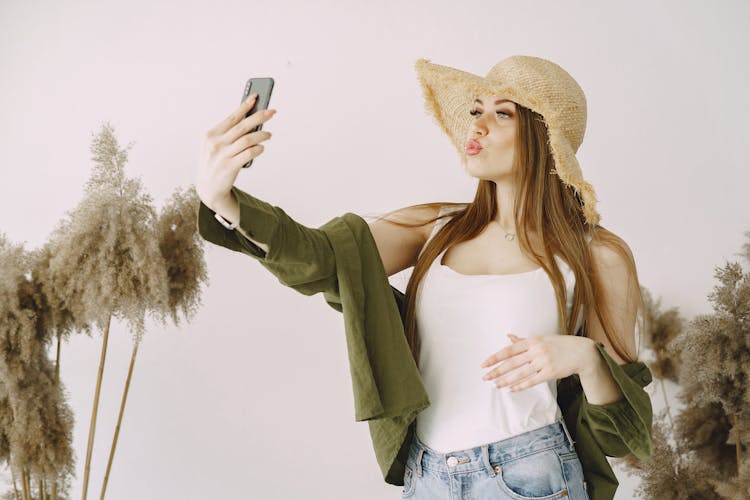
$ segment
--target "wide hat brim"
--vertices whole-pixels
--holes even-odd
[[[594,226],[601,219],[596,209],[597,199],[593,186],[583,178],[582,171],[576,153],[583,139],[586,123],[586,101],[582,89],[566,71],[552,61],[530,56],[512,56],[497,63],[485,77],[450,67],[432,63],[427,59],[419,59],[414,63],[424,98],[424,105],[427,112],[448,136],[460,156],[463,165],[467,164],[467,156],[465,150],[469,129],[474,118],[470,114],[475,96],[485,94],[507,99],[534,111],[542,116],[547,127],[549,145],[555,164],[554,171],[564,183],[572,188],[581,200],[583,213],[587,224]]]

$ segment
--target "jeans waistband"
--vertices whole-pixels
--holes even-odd
[[[487,468],[493,478],[496,473],[496,469],[492,467],[491,462],[498,463],[547,449],[566,446],[571,452],[575,450],[573,440],[561,415],[554,423],[498,441],[467,449],[442,453],[426,446],[414,432],[412,445],[409,454],[415,460],[416,472],[421,478],[423,466],[435,471],[449,473],[471,472],[483,467]]]

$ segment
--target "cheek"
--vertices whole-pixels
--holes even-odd
[[[515,131],[513,130],[506,130],[504,134],[503,135],[503,141],[504,145],[508,148],[513,148],[513,147],[515,143]]]
[[[515,144],[514,138],[508,139],[503,139],[499,141],[494,145],[492,153],[498,156],[511,158],[514,154]]]
[[[503,148],[503,154],[507,155],[509,157],[513,157],[515,149],[515,137],[511,137],[504,141]]]
[[[515,130],[511,127],[498,127],[495,131],[495,136],[493,141],[495,151],[505,154],[513,151],[515,144]]]

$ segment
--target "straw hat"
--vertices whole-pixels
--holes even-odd
[[[592,185],[583,178],[581,168],[575,155],[583,140],[587,115],[586,98],[580,86],[564,69],[552,62],[538,57],[515,55],[502,60],[493,66],[485,78],[453,68],[432,63],[427,59],[418,59],[415,66],[425,101],[425,108],[449,137],[465,165],[467,160],[465,149],[469,128],[474,118],[469,113],[473,108],[473,100],[480,94],[487,94],[507,99],[536,112],[542,116],[547,127],[549,144],[555,164],[550,173],[556,173],[565,184],[572,187],[581,200],[586,223],[594,227],[601,219],[596,209],[597,199]]]

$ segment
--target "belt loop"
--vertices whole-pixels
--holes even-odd
[[[416,459],[416,470],[418,477],[422,478],[422,457],[424,452],[424,448],[420,445],[419,447]]]
[[[496,473],[491,464],[489,460],[489,454],[488,450],[489,446],[487,443],[481,446],[482,459],[489,472],[491,477],[495,477]]]
[[[569,443],[573,448],[575,442],[572,438],[570,434],[566,424],[563,416],[560,416],[558,420],[562,426],[569,441]]]

